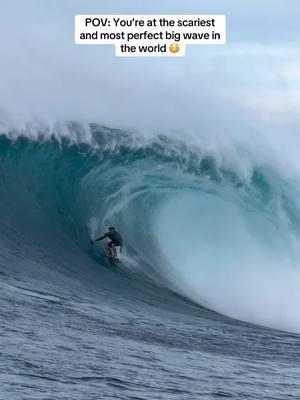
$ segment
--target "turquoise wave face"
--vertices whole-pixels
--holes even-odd
[[[65,137],[60,140],[53,138],[36,140],[20,137],[13,141],[4,135],[0,137],[0,191],[1,241],[11,240],[46,249],[52,257],[63,258],[66,251],[76,251],[104,263],[100,247],[91,247],[91,241],[111,224],[116,225],[125,241],[124,269],[140,272],[202,305],[232,317],[278,328],[300,331],[300,318],[296,307],[300,299],[299,236],[298,187],[270,168],[254,165],[246,180],[238,171],[199,149],[188,147],[185,143],[161,136],[150,142],[137,142],[127,133],[92,125],[93,144],[75,144]]]

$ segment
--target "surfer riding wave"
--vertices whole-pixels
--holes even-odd
[[[94,241],[100,241],[108,237],[111,241],[107,244],[106,249],[109,256],[110,257],[114,260],[118,260],[117,252],[116,247],[120,247],[120,252],[122,252],[122,238],[120,234],[120,233],[115,230],[115,227],[111,226],[108,231],[107,233],[106,233]]]

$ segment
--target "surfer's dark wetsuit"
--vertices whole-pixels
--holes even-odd
[[[111,240],[111,241],[112,242],[108,243],[108,247],[110,248],[114,246],[118,246],[122,247],[122,238],[118,231],[114,231],[112,232],[108,232],[104,234],[104,235],[97,239],[95,240],[97,241],[104,240],[102,239],[108,238]]]

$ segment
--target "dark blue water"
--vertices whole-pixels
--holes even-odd
[[[129,134],[92,125],[93,144],[75,144],[66,138],[59,140],[52,138],[33,141],[23,136],[13,141],[5,134],[0,137],[0,270],[1,321],[0,336],[0,399],[264,399],[298,399],[300,395],[299,332],[297,261],[298,210],[293,187],[271,169],[254,168],[251,179],[246,182],[239,173],[198,150],[192,150],[185,144],[161,137],[147,144],[137,144]],[[102,245],[91,241],[110,224],[115,224],[124,237],[125,251],[119,266],[111,265],[104,255]]]

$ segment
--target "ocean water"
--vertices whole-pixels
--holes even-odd
[[[0,339],[0,399],[212,399],[298,399],[300,395],[299,339],[300,327],[299,254],[300,212],[297,180],[270,163],[257,163],[254,156],[246,174],[244,168],[251,158],[241,154],[242,166],[180,140],[161,135],[148,140],[138,139],[130,133],[93,124],[84,129],[79,124],[69,123],[66,129],[78,140],[71,140],[69,134],[39,131],[34,137],[27,132],[3,131],[0,137],[0,280],[1,316]],[[115,266],[105,258],[102,243],[92,241],[113,223],[121,233],[126,243],[121,263]]]

